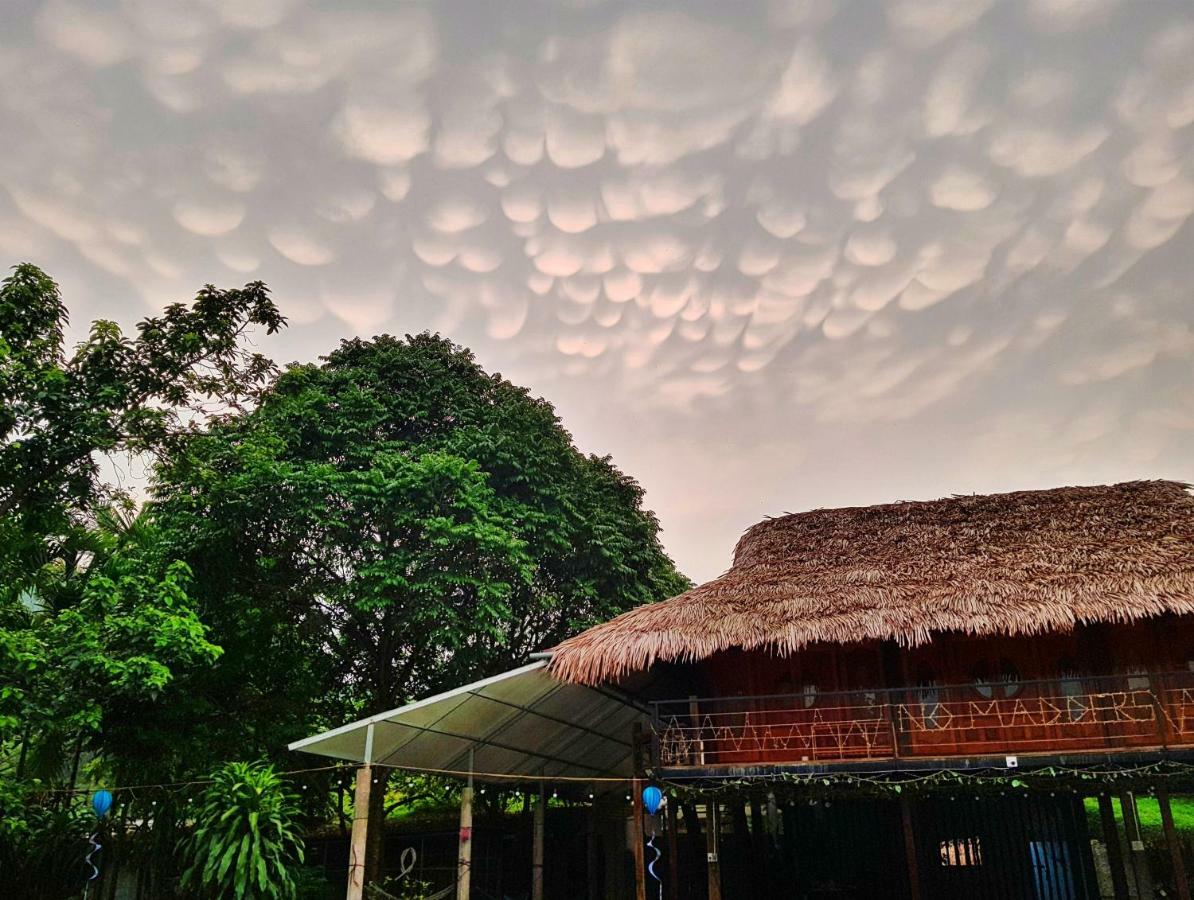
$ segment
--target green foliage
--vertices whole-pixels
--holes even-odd
[[[82,848],[71,846],[74,813],[62,794],[39,795],[40,788],[73,787],[90,772],[137,773],[139,782],[160,773],[129,764],[120,739],[158,707],[183,670],[210,665],[218,655],[190,595],[191,580],[188,565],[160,554],[157,536],[120,489],[104,481],[102,461],[114,455],[154,453],[192,433],[209,413],[239,408],[254,398],[274,370],[268,359],[248,350],[244,337],[254,326],[275,332],[284,322],[261,283],[226,292],[206,286],[191,305],[176,304],[138,324],[136,336],[126,337],[115,323],[97,320],[77,347],[66,347],[67,312],[56,284],[35,266],[19,265],[0,285],[0,787],[0,852],[6,884],[42,872],[41,888],[24,881],[29,896],[57,896],[49,871],[63,871],[63,859],[82,859]],[[143,822],[163,835],[161,812]],[[154,757],[168,765],[174,756],[158,747]],[[45,869],[47,847],[55,865]]]
[[[642,489],[607,459],[580,454],[548,403],[480,367],[468,351],[426,333],[402,340],[387,336],[345,342],[321,364],[290,366],[248,414],[227,418],[167,457],[156,472],[153,516],[176,555],[193,565],[213,639],[227,651],[209,681],[188,685],[189,696],[219,696],[238,722],[253,718],[256,698],[269,694],[279,742],[325,723],[396,706],[409,698],[518,664],[528,654],[630,606],[678,593],[686,584],[660,547],[656,519],[642,508]]]
[[[213,783],[203,791],[195,816],[195,830],[187,841],[185,852],[188,864],[182,878],[183,886],[197,890],[200,895],[241,900],[270,900],[296,897],[295,873],[304,859],[303,843],[297,826],[297,800],[270,765],[233,762],[222,767],[213,776]]]
[[[150,553],[136,547],[125,547],[90,566],[77,603],[59,608],[46,607],[33,602],[9,608],[0,621],[0,739],[72,744],[82,748],[99,741],[106,712],[157,699],[179,669],[212,663],[220,650],[210,642],[187,593],[191,573],[184,562],[160,565]]]
[[[66,897],[76,895],[84,877],[83,856],[87,848],[86,835],[95,818],[89,818],[80,805],[39,803],[31,783],[0,778],[0,869],[5,897]]]
[[[0,603],[18,596],[53,556],[53,546],[99,502],[112,499],[99,474],[98,458],[102,453],[155,451],[183,430],[181,411],[204,412],[208,405],[235,406],[254,395],[274,369],[268,359],[244,349],[243,338],[252,325],[264,326],[271,334],[285,323],[262,283],[226,292],[205,286],[192,305],[176,304],[138,324],[136,338],[128,339],[113,321],[94,321],[87,339],[69,353],[63,343],[67,312],[55,283],[36,266],[21,264],[0,285]]]
[[[37,793],[94,779],[119,784],[182,780],[232,759],[275,753],[298,734],[517,664],[534,651],[631,606],[677,593],[687,585],[659,546],[657,521],[642,505],[642,489],[605,458],[580,454],[548,403],[480,367],[468,351],[432,335],[345,342],[319,365],[294,365],[270,385],[274,366],[242,340],[253,327],[275,332],[284,322],[261,283],[226,292],[206,286],[191,305],[174,304],[126,337],[113,322],[96,321],[76,348],[66,347],[67,311],[54,282],[34,266],[20,265],[0,285],[0,853],[5,873],[37,870],[40,846],[74,859],[79,822],[64,794]],[[220,896],[290,896],[296,890],[286,876],[296,859],[292,800],[268,787],[266,769],[223,770],[223,817],[193,838],[190,885]],[[178,802],[139,807],[137,797],[125,797],[111,851],[138,868],[151,892],[174,889],[174,851],[190,813]],[[104,457],[145,453],[154,459],[154,501],[144,514],[102,475]],[[375,813],[443,801],[444,784],[424,778],[375,795]],[[306,814],[343,813],[329,790],[307,790]],[[246,826],[233,853],[217,840],[236,822]],[[246,812],[254,801],[277,810],[283,828],[267,817]],[[218,800],[215,788],[205,794],[204,816]]]

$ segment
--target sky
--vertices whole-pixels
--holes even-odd
[[[765,516],[812,508],[1158,477],[1194,481],[1194,10],[1185,0],[734,0],[514,0],[343,2],[297,0],[3,0],[0,16],[0,265],[34,261],[58,279],[77,328],[99,316],[129,324],[202,286],[267,281],[291,326],[258,346],[280,362],[315,359],[349,336],[436,330],[474,349],[482,364],[550,399],[584,451],[608,455],[643,484],[668,550],[688,576],[703,581],[725,570],[740,532]]]

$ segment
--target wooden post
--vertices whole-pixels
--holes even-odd
[[[371,722],[367,727],[364,759],[364,763],[357,771],[356,780],[348,873],[347,900],[363,900],[364,896],[367,848],[368,840],[368,820],[373,776],[372,755],[374,727]]]
[[[537,802],[534,808],[533,819],[533,849],[532,872],[532,900],[544,900],[544,845],[545,811],[546,800],[544,785],[540,781]]]
[[[1108,856],[1108,863],[1111,874],[1114,900],[1129,900],[1129,894],[1125,864],[1118,828],[1116,824],[1112,801],[1108,795],[1100,794],[1098,800],[1102,829]]]
[[[587,900],[601,900],[601,878],[599,866],[599,838],[597,806],[597,801],[595,795],[588,810],[587,856]]]
[[[1120,793],[1120,804],[1127,844],[1132,877],[1138,897],[1149,897],[1153,896],[1151,872],[1149,868],[1144,844],[1141,838],[1136,798],[1131,790]]]
[[[473,779],[474,753],[470,748],[469,755],[469,772],[467,784],[461,792],[460,819],[458,843],[457,900],[470,900],[471,890],[472,829],[473,819],[474,783]]]
[[[643,780],[637,777],[632,780],[631,786],[632,802],[632,825],[631,830],[635,871],[635,892],[636,900],[646,900],[646,881],[644,835],[644,811],[642,795],[644,784]]]
[[[666,808],[667,818],[668,883],[667,888],[667,895],[670,900],[678,900],[679,896],[679,845],[678,822],[678,800],[674,798],[669,798]]]
[[[718,805],[715,799],[706,804],[706,839],[708,900],[722,900],[719,851],[719,822]]]
[[[1179,900],[1190,900],[1190,891],[1181,848],[1175,831],[1168,789],[1160,788],[1156,791],[1164,832],[1172,860],[1175,888]]]
[[[902,823],[909,882],[909,893],[911,900],[921,900],[921,889],[914,831],[914,826],[910,799],[906,796],[901,796],[900,801]]]

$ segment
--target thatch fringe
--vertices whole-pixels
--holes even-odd
[[[660,661],[695,661],[727,648],[765,649],[784,656],[814,642],[842,643],[887,638],[908,646],[926,643],[936,631],[1017,635],[1071,630],[1078,623],[1131,621],[1167,613],[1194,613],[1194,500],[1187,485],[1169,481],[1138,482],[1107,486],[1067,488],[807,512],[766,520],[750,528],[738,543],[729,572],[670,600],[638,607],[555,647],[550,669],[563,680],[591,684],[615,681]]]

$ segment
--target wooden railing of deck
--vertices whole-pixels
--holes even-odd
[[[660,763],[664,768],[816,763],[1003,755],[1098,753],[1194,745],[1194,672],[1069,677],[1050,680],[961,685],[925,686],[832,693],[700,698],[655,702],[654,721]]]

